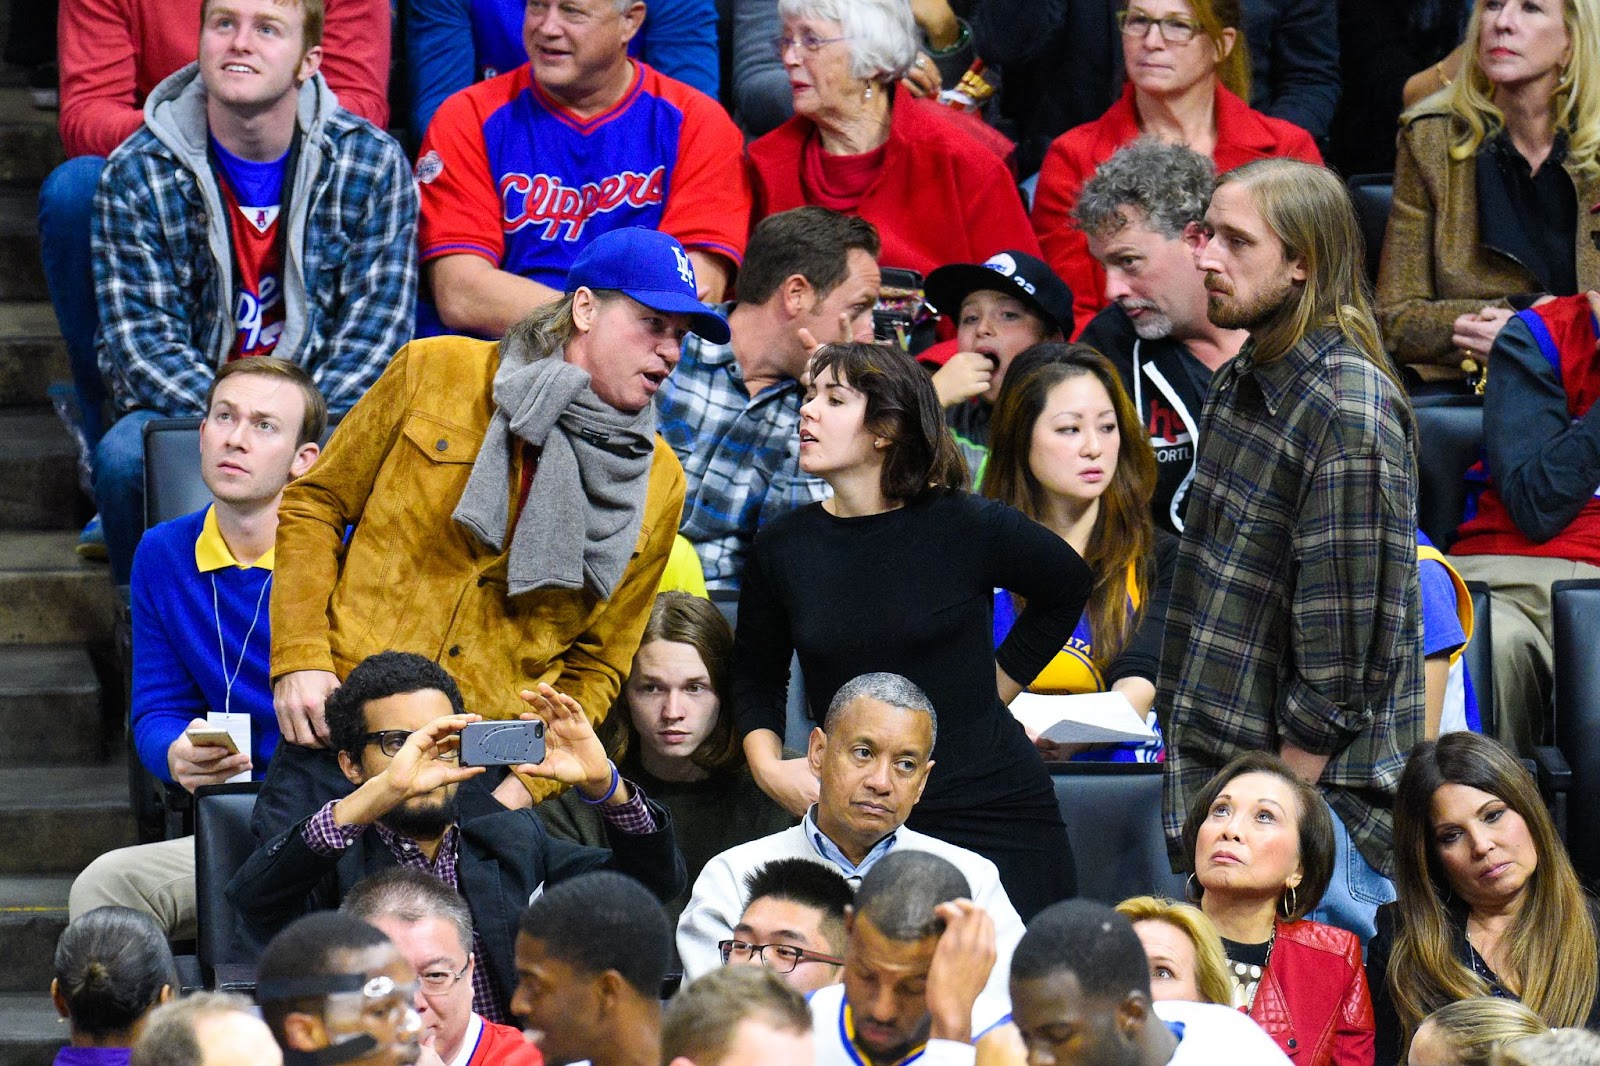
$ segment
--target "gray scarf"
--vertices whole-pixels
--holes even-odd
[[[542,449],[527,500],[509,537],[508,596],[543,588],[580,589],[588,585],[602,601],[609,599],[630,561],[641,527],[654,446],[655,412],[650,403],[635,415],[621,412],[600,400],[591,389],[589,373],[565,361],[559,352],[539,359],[526,343],[508,338],[501,346],[493,393],[497,408],[452,518],[497,552],[505,549],[510,501],[512,436]]]

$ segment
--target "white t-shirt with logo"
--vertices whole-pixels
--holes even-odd
[[[1238,1010],[1213,1004],[1173,1001],[1163,1001],[1154,1003],[1155,1014],[1173,1029],[1180,1042],[1167,1066],[1214,1066],[1225,1063],[1229,1066],[1285,1066],[1290,1062],[1277,1045],[1253,1020]]]

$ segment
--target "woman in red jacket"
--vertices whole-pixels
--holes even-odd
[[[906,0],[780,0],[783,34],[774,42],[790,79],[795,116],[748,147],[756,205],[752,221],[808,203],[859,216],[877,225],[882,242],[880,265],[926,273],[947,262],[978,263],[1006,248],[1038,255],[1038,244],[1012,177],[1003,159],[949,108],[894,88],[904,73],[918,61],[916,27]]]
[[[1319,793],[1273,754],[1252,751],[1229,762],[1196,797],[1183,828],[1183,843],[1193,865],[1188,891],[1221,933],[1234,984],[1234,1005],[1249,1013],[1298,1066],[1372,1066],[1374,1059],[1374,1019],[1358,937],[1346,930],[1303,919],[1319,902],[1333,871],[1335,848],[1331,817]]]
[[[1128,80],[1121,98],[1097,120],[1067,131],[1051,144],[1040,171],[1032,219],[1047,261],[1075,293],[1077,332],[1105,305],[1105,273],[1090,255],[1085,237],[1072,218],[1081,187],[1118,148],[1144,134],[1184,145],[1212,159],[1221,172],[1257,159],[1282,155],[1318,164],[1323,161],[1311,135],[1294,125],[1250,109],[1250,63],[1242,26],[1239,0],[1133,0],[1118,16]]]

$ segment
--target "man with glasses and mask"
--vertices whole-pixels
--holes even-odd
[[[417,988],[416,975],[392,943],[377,929],[348,915],[328,912],[309,915],[290,925],[269,944],[258,966],[256,996],[265,1022],[283,1051],[285,1066],[408,1066],[419,1061],[422,1050],[417,1037],[422,1026],[412,1004]]]
[[[340,904],[340,911],[366,922],[385,933],[418,975],[419,990],[414,1004],[421,1021],[421,1045],[435,1053],[445,1066],[539,1066],[543,1059],[517,1028],[487,1020],[472,1010],[473,975],[478,963],[473,953],[472,915],[464,899],[444,883],[422,871],[401,867],[373,874],[357,884]]]
[[[618,775],[578,704],[546,685],[523,696],[545,722],[546,759],[516,768],[518,773],[568,784],[601,810],[611,849],[587,847],[552,838],[531,810],[506,810],[478,789],[458,791],[460,784],[487,771],[457,764],[460,729],[478,717],[465,712],[458,686],[442,668],[417,654],[385,652],[361,662],[327,701],[328,728],[343,772],[356,789],[264,843],[238,872],[227,889],[247,942],[262,943],[302,913],[336,906],[365,875],[398,865],[425,872],[462,894],[474,919],[473,953],[482,963],[472,975],[474,1010],[491,1021],[506,1022],[514,977],[514,944],[518,914],[549,885],[597,868],[613,868],[636,878],[661,900],[681,893],[686,877],[667,812]]]
[[[838,981],[845,947],[845,918],[855,893],[838,870],[803,858],[776,859],[759,867],[746,878],[748,901],[730,939],[717,943],[724,965],[764,965],[778,974],[787,985],[805,994]]]

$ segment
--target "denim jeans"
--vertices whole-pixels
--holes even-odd
[[[100,439],[94,458],[94,486],[113,579],[119,585],[129,585],[134,553],[144,530],[144,483],[143,424],[163,416],[153,411],[142,409],[129,412],[109,427]]]
[[[65,342],[82,415],[85,440],[92,452],[105,428],[102,415],[108,394],[98,366],[95,345],[98,317],[91,261],[91,223],[95,193],[105,159],[86,155],[64,162],[45,179],[39,194],[39,226],[42,263],[56,317]]]
[[[1330,808],[1335,840],[1335,864],[1329,886],[1317,908],[1306,916],[1310,919],[1339,927],[1357,934],[1364,948],[1375,932],[1375,915],[1378,907],[1397,898],[1393,883],[1370,865],[1355,845],[1341,818]]]

